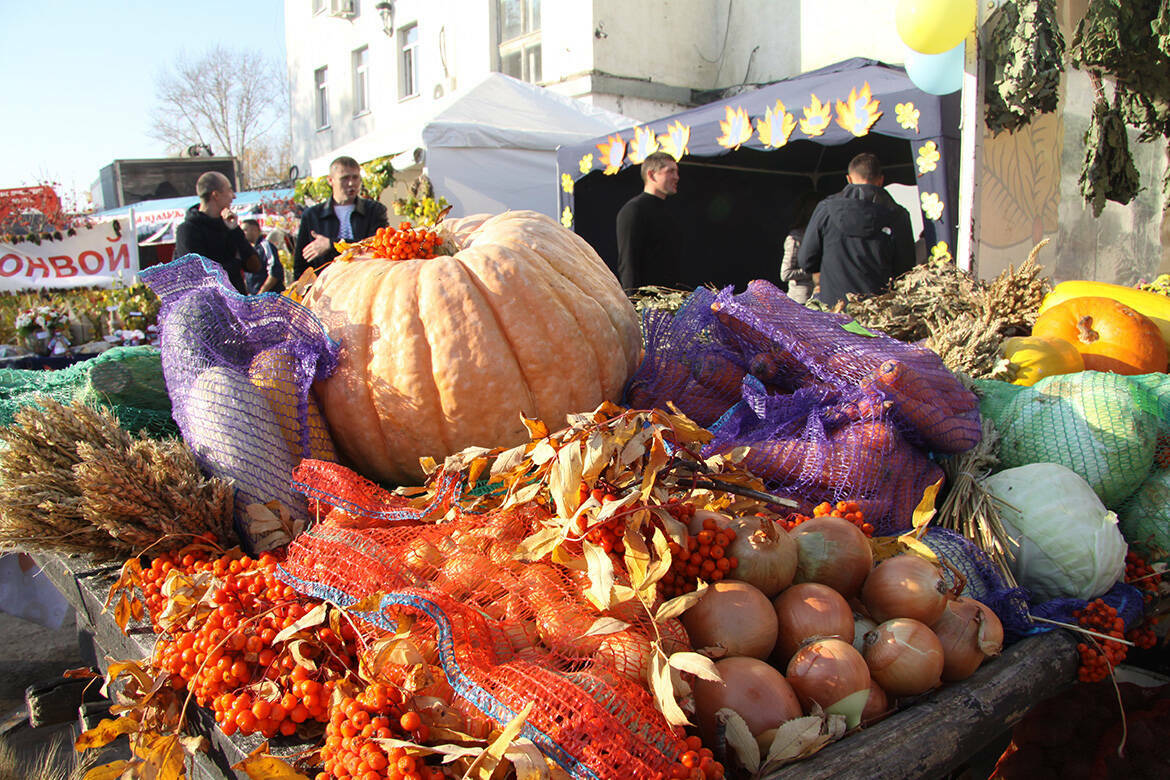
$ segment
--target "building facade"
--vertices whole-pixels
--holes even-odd
[[[346,152],[359,159],[411,151],[422,125],[450,98],[491,72],[501,72],[637,119],[650,120],[693,106],[713,91],[773,81],[856,55],[898,62],[902,57],[890,12],[873,22],[841,30],[839,20],[857,17],[870,3],[843,0],[285,0],[287,61],[293,118],[294,159],[302,174],[321,174],[321,159]]]

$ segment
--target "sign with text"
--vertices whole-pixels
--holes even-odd
[[[66,235],[60,240],[43,241],[39,244],[26,241],[15,244],[0,242],[0,291],[14,291],[34,289],[58,289],[90,286],[109,287],[116,282],[130,284],[135,281],[139,269],[138,248],[133,229],[133,215],[128,219],[95,222],[92,227],[79,227],[73,236]]]

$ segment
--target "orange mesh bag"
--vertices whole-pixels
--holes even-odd
[[[628,603],[602,613],[584,596],[590,582],[584,573],[544,561],[526,562],[516,558],[523,542],[549,513],[537,503],[481,514],[466,513],[456,508],[438,514],[454,519],[438,524],[420,522],[437,511],[445,487],[436,490],[438,498],[422,508],[411,506],[409,499],[372,488],[369,497],[384,517],[354,527],[352,517],[373,517],[373,512],[347,507],[344,518],[333,512],[292,542],[280,576],[300,592],[364,610],[352,613],[370,625],[368,639],[396,628],[397,617],[405,613],[414,617],[436,645],[437,660],[454,695],[452,705],[473,720],[487,718],[502,727],[530,702],[535,702],[521,733],[575,778],[647,778],[667,776],[679,756],[676,737],[643,684],[653,639],[660,635],[676,649],[686,648],[686,635],[676,620],[655,624],[645,608]],[[297,479],[326,506],[345,490],[315,481],[341,472],[311,466],[298,471]],[[585,635],[601,616],[616,617],[629,627],[603,635]],[[377,609],[370,609],[369,598],[378,594]],[[441,475],[437,483],[443,487],[451,475]]]

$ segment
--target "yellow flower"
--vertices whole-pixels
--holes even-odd
[[[586,154],[581,157],[578,165],[579,171],[583,174],[589,173],[592,169],[593,163],[593,154]]]
[[[940,159],[940,154],[937,145],[934,141],[927,141],[919,150],[917,160],[918,174],[920,176],[935,170]]]
[[[856,88],[852,88],[847,101],[837,101],[836,123],[857,137],[861,137],[867,134],[874,123],[881,117],[880,102],[872,98],[869,83],[865,82],[860,92]]]
[[[787,112],[785,105],[778,99],[773,107],[767,110],[764,118],[757,120],[756,127],[760,140],[767,148],[779,148],[785,146],[797,123],[793,114]]]
[[[906,103],[899,103],[895,105],[896,116],[896,120],[901,127],[908,130],[918,131],[918,124],[920,116],[920,112],[911,101]]]
[[[935,221],[939,220],[943,214],[944,204],[937,193],[922,193],[920,198],[922,210],[930,220]]]
[[[659,150],[659,143],[653,132],[645,126],[640,126],[634,129],[634,137],[630,142],[627,157],[632,164],[640,164],[646,157]]]
[[[687,154],[689,141],[690,127],[682,124],[677,120],[666,128],[667,132],[659,136],[657,140],[662,151],[672,156],[677,161]]]
[[[829,126],[830,118],[831,104],[827,102],[822,104],[816,94],[810,94],[810,105],[803,108],[804,119],[800,120],[799,125],[802,132],[809,137],[817,137],[823,134]]]
[[[948,244],[944,241],[939,241],[931,250],[930,259],[933,261],[952,261],[953,258],[950,252]]]
[[[560,220],[562,225],[567,229],[571,229],[573,221],[573,215],[570,207],[566,206],[562,212]]]
[[[572,177],[567,173],[563,173],[561,179],[561,184],[562,190],[566,193],[572,193],[574,188],[574,183]]]
[[[729,149],[737,149],[752,136],[752,124],[747,112],[741,107],[734,109],[726,105],[725,110],[726,119],[718,122],[723,134],[715,139],[718,144]]]

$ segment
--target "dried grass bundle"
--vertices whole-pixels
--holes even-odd
[[[131,435],[119,427],[113,413],[81,405],[65,406],[44,397],[40,406],[29,406],[17,413],[16,423],[0,435],[9,447],[0,456],[0,547],[88,554],[98,558],[118,557],[157,543],[161,550],[188,544],[191,535],[210,530],[223,540],[231,537],[233,497],[231,486],[221,480],[203,477],[187,445],[177,440],[157,441]]]

